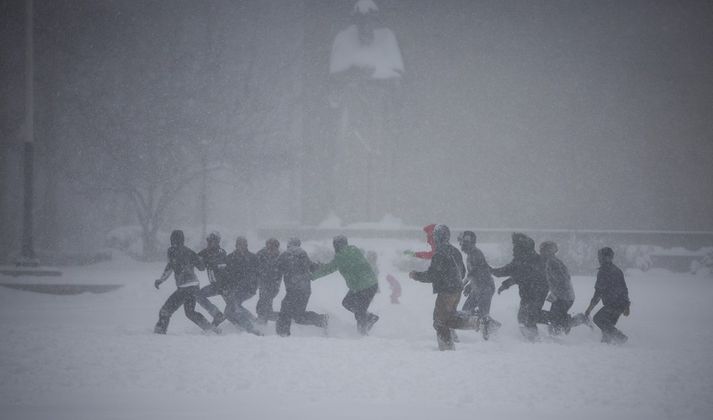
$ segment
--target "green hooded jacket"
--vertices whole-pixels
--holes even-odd
[[[335,255],[333,260],[317,269],[312,275],[312,281],[330,274],[338,270],[345,280],[350,291],[357,292],[368,288],[377,284],[377,279],[369,263],[361,251],[356,247],[352,245],[348,245]]]

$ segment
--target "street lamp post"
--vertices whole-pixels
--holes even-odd
[[[23,171],[24,181],[23,218],[22,243],[21,255],[16,264],[22,266],[35,266],[39,265],[34,252],[33,231],[33,194],[34,172],[34,65],[33,14],[33,0],[26,0],[26,52],[25,56],[26,72],[26,81],[25,127],[26,133],[24,141]]]
[[[20,256],[16,260],[15,267],[0,267],[0,274],[14,276],[58,276],[62,275],[61,271],[41,268],[35,254],[33,236],[33,195],[34,173],[34,57],[33,24],[33,0],[26,0],[26,21],[25,30],[26,34],[25,77],[26,98],[25,109],[25,132],[23,162],[23,169],[24,187],[22,241]]]

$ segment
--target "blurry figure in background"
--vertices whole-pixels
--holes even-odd
[[[385,278],[388,283],[391,290],[390,301],[393,304],[399,304],[399,298],[401,295],[401,288],[400,284],[396,278],[391,274],[387,274]],[[367,251],[366,254],[367,261],[368,261],[378,280],[379,279],[378,258],[378,254],[374,251]],[[377,293],[381,292],[380,285],[377,289]]]
[[[264,324],[269,320],[276,321],[279,313],[273,310],[273,301],[279,292],[282,276],[278,262],[280,254],[280,243],[276,238],[271,238],[266,241],[264,248],[257,252],[258,268],[258,277],[259,297],[256,307],[256,311],[259,323]]]
[[[612,249],[606,246],[598,251],[598,259],[600,264],[595,285],[595,291],[589,305],[584,314],[587,318],[597,304],[602,301],[603,307],[595,314],[593,321],[602,330],[602,342],[610,344],[624,344],[629,338],[615,327],[620,315],[628,316],[630,312],[630,302],[628,294],[628,290],[623,273],[613,262],[614,253]]]
[[[199,256],[192,250],[184,246],[184,235],[182,230],[174,230],[169,237],[171,245],[167,251],[168,262],[161,277],[154,282],[156,290],[173,272],[177,288],[169,297],[161,308],[159,314],[159,319],[153,331],[158,334],[166,334],[171,315],[183,304],[186,316],[203,330],[208,331],[214,329],[201,313],[195,312],[196,298],[199,293],[199,282],[195,274],[194,267],[204,271],[205,267]]]
[[[401,286],[397,279],[391,274],[387,274],[386,279],[389,284],[391,291],[390,300],[392,304],[400,304],[399,299],[401,295]]]
[[[416,252],[409,250],[404,251],[405,255],[411,256],[422,259],[430,260],[435,253],[435,245],[433,236],[433,232],[436,224],[429,224],[422,229],[426,234],[427,237],[426,240],[431,249],[430,251],[424,251]]]
[[[354,314],[357,324],[357,330],[361,334],[366,336],[380,317],[367,311],[371,303],[378,288],[378,282],[375,274],[366,258],[358,248],[348,244],[347,238],[341,234],[333,238],[335,255],[332,261],[319,267],[312,277],[313,281],[337,271],[342,275],[349,290],[341,303],[345,308]]]
[[[479,327],[485,340],[489,338],[490,334],[497,330],[502,325],[498,322],[490,317],[490,309],[492,298],[495,292],[495,288],[494,281],[490,272],[491,269],[482,252],[476,245],[477,238],[475,233],[471,231],[465,231],[459,237],[461,251],[466,254],[466,262],[467,274],[463,290],[463,295],[467,297],[462,307],[462,311],[477,317],[479,321]]]
[[[498,294],[515,284],[519,286],[520,305],[517,317],[522,333],[527,340],[534,341],[538,336],[537,322],[546,323],[546,317],[542,310],[549,288],[545,274],[543,259],[535,250],[535,242],[529,237],[521,233],[512,233],[513,251],[513,260],[504,267],[492,269],[491,273],[497,277],[511,277],[504,281],[498,289]]]
[[[256,335],[263,335],[252,325],[255,318],[247,309],[242,306],[243,302],[249,299],[256,294],[257,288],[257,256],[249,251],[247,239],[243,237],[238,237],[235,244],[236,248],[232,253],[227,256],[227,264],[226,269],[228,278],[226,292],[228,302],[225,310],[225,314],[230,320],[235,322],[244,329],[249,332]]]
[[[550,241],[546,241],[541,244],[539,249],[545,265],[545,273],[549,289],[549,293],[546,300],[551,302],[550,310],[547,314],[547,318],[549,325],[549,331],[551,335],[558,335],[562,333],[568,334],[572,327],[587,323],[586,317],[582,314],[578,314],[572,317],[567,313],[574,303],[575,295],[571,282],[571,277],[565,264],[559,259],[555,255],[558,251],[557,243]]]
[[[436,225],[433,234],[436,251],[433,256],[428,270],[424,272],[413,271],[409,273],[409,278],[426,283],[432,283],[433,293],[437,295],[433,315],[433,326],[436,331],[439,350],[454,350],[455,346],[450,329],[477,329],[477,321],[475,317],[457,311],[457,306],[459,302],[462,289],[465,270],[461,254],[458,250],[449,243],[450,237],[450,229],[445,225]]]
[[[219,233],[214,231],[209,234],[206,239],[207,243],[207,247],[199,252],[198,254],[206,268],[209,284],[201,289],[196,299],[198,304],[208,311],[213,318],[213,325],[216,327],[226,319],[225,315],[207,298],[220,295],[225,299],[224,293],[226,285],[227,277],[226,267],[227,263],[227,252],[219,246],[221,238]]]
[[[277,264],[281,275],[284,279],[286,294],[282,301],[280,310],[276,324],[276,333],[283,337],[290,335],[291,320],[294,320],[297,324],[312,325],[320,327],[326,331],[328,324],[328,319],[327,315],[305,310],[311,295],[311,272],[317,268],[317,264],[311,261],[307,253],[301,247],[301,241],[296,238],[290,238],[287,244],[287,249],[279,257]]]

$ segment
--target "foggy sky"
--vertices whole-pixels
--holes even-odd
[[[394,195],[388,198],[387,211],[413,225],[439,221],[461,226],[594,229],[713,230],[713,4],[705,1],[672,2],[630,1],[381,1],[381,22],[394,31],[400,44],[406,69],[401,86],[398,127],[390,145],[396,152],[391,165]],[[337,176],[323,159],[310,159],[309,133],[303,127],[330,118],[320,110],[327,96],[319,87],[322,78],[327,85],[329,52],[334,36],[348,25],[352,1],[295,1],[195,2],[36,1],[38,84],[37,103],[41,142],[89,135],[88,122],[77,119],[73,103],[57,93],[64,90],[107,93],[97,103],[109,104],[121,93],[124,106],[145,103],[153,88],[140,75],[155,71],[170,81],[177,67],[156,57],[182,57],[187,66],[201,66],[209,41],[219,60],[204,87],[191,94],[205,115],[226,114],[224,119],[192,118],[184,105],[177,106],[185,124],[229,136],[253,158],[248,170],[257,191],[233,187],[213,198],[211,223],[232,225],[236,217],[245,226],[278,222],[317,223],[328,214],[331,204],[320,198],[304,206],[305,189],[319,188],[320,183],[289,181],[309,165],[325,183]],[[22,139],[22,1],[3,0],[2,131],[6,163]],[[233,87],[253,60],[258,69],[254,97],[263,101],[239,105],[269,108],[264,124],[272,130],[248,145],[243,122],[228,111],[244,92]],[[195,208],[172,208],[172,220],[196,223]],[[257,54],[241,46],[250,33],[259,38]],[[45,95],[55,95],[52,114],[42,107]],[[3,196],[17,197],[12,186],[4,185]],[[6,175],[6,184],[15,179],[13,173]]]

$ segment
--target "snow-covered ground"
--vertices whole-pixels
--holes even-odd
[[[38,279],[44,282],[119,283],[125,286],[112,293],[57,296],[0,288],[0,417],[4,419],[130,419],[237,418],[248,419],[499,418],[544,418],[713,419],[713,278],[653,271],[626,273],[633,305],[630,317],[621,319],[619,327],[631,338],[625,346],[613,347],[599,343],[599,333],[582,326],[563,338],[527,344],[520,336],[515,319],[518,301],[516,287],[494,298],[492,315],[504,324],[497,337],[487,343],[473,332],[461,332],[456,352],[437,352],[431,318],[434,298],[429,285],[413,282],[391,265],[399,249],[423,249],[423,244],[384,240],[354,241],[358,245],[379,252],[382,292],[377,294],[371,309],[382,317],[368,337],[358,337],[351,315],[340,306],[346,287],[338,273],[315,281],[309,309],[330,313],[331,326],[329,338],[313,327],[293,325],[293,337],[278,338],[270,322],[264,338],[245,334],[224,323],[224,335],[204,335],[178,311],[173,317],[166,337],[151,334],[159,307],[174,288],[172,280],[155,291],[153,281],[163,269],[162,263],[144,264],[119,256],[109,262],[82,268],[67,268],[62,279]],[[573,278],[577,297],[573,311],[582,311],[590,299],[594,280],[593,276]],[[389,287],[383,279],[390,272],[402,282],[401,305],[389,304]],[[256,298],[245,305],[253,311]],[[277,309],[283,293],[274,301]],[[0,278],[5,283],[18,279]]]

